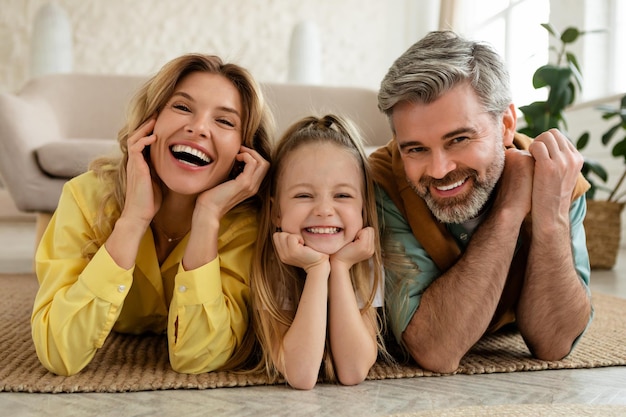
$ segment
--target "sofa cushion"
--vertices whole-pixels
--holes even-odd
[[[90,162],[97,157],[105,155],[119,155],[120,151],[116,140],[108,139],[84,139],[72,138],[74,139],[61,140],[47,143],[36,149],[35,153],[38,163],[43,171],[50,176],[60,178],[72,178],[86,171]]]

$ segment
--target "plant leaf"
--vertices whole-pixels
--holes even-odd
[[[612,138],[616,132],[621,126],[621,124],[617,124],[613,126],[607,131],[602,135],[601,141],[603,145],[607,145],[608,143]]]
[[[547,64],[538,68],[533,75],[533,84],[536,89],[546,86],[553,88],[555,86],[566,84],[572,75],[572,71],[569,66],[567,67],[561,67],[551,64]]]
[[[612,155],[615,157],[624,157],[624,161],[626,164],[626,137],[619,142],[615,144],[612,150]]]
[[[569,106],[573,101],[575,97],[575,88],[572,82],[568,79],[556,79],[551,87],[549,93],[547,101],[548,107],[550,112],[558,116],[558,118],[562,118],[561,114],[562,110]]]
[[[559,38],[560,36],[558,33],[558,32],[551,23],[541,23],[541,26],[545,28],[552,36]]]
[[[582,33],[581,31],[574,27],[568,27],[561,35],[560,39],[564,44],[571,43],[575,42]]]
[[[580,91],[582,91],[583,79],[582,73],[576,58],[572,53],[568,52],[566,54],[567,60],[569,64],[569,67],[576,82]]]
[[[576,142],[576,149],[580,151],[584,149],[587,145],[589,141],[590,136],[589,132],[584,132],[578,139]]]
[[[551,126],[550,116],[546,102],[537,101],[528,105],[519,107],[519,110],[524,114],[524,118],[527,124],[527,127],[524,133],[532,137],[534,137],[548,130],[552,127],[558,127],[556,126]]]
[[[596,175],[604,182],[606,182],[608,178],[608,174],[604,167],[598,162],[594,160],[589,159],[585,159],[585,160],[583,165],[589,168],[589,172],[593,172]]]

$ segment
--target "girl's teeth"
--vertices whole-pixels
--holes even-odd
[[[336,227],[316,227],[312,228],[306,228],[307,232],[315,234],[333,234],[338,233],[340,229]]]

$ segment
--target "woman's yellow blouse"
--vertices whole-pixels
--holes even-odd
[[[195,270],[184,271],[181,262],[189,236],[184,237],[160,267],[158,262],[152,233],[149,227],[141,241],[135,266],[129,270],[121,269],[111,258],[103,244],[90,261],[81,255],[84,244],[95,238],[94,223],[96,212],[105,191],[93,172],[88,172],[64,184],[60,202],[36,252],[36,272],[40,284],[31,318],[33,339],[39,359],[48,370],[59,375],[75,374],[88,365],[111,331],[136,334],[151,332],[159,334],[167,332],[170,363],[174,370],[185,373],[201,373],[217,369],[228,360],[242,340],[248,324],[249,270],[257,228],[255,211],[236,210],[229,212],[221,221],[218,242],[218,258]]]

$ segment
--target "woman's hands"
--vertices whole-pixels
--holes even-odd
[[[192,224],[190,237],[183,260],[183,267],[187,270],[192,270],[208,263],[217,257],[217,244],[220,221],[227,212],[246,199],[256,194],[269,168],[269,163],[255,150],[242,146],[234,161],[244,163],[243,171],[236,177],[203,192],[197,197],[192,217]]]
[[[241,145],[240,153],[235,156],[235,163],[243,163],[243,170],[237,177],[228,180],[200,194],[196,202],[196,211],[201,210],[205,211],[205,214],[212,215],[217,214],[218,220],[238,204],[257,193],[262,182],[269,168],[269,162],[264,159],[258,152],[253,149]]]
[[[162,199],[161,191],[159,186],[155,181],[150,166],[144,156],[144,150],[157,140],[156,135],[151,133],[154,127],[156,119],[152,118],[139,127],[128,139],[128,144],[127,180],[126,189],[125,204],[121,216],[134,220],[147,228],[154,217],[160,206]]]
[[[152,118],[140,126],[127,140],[128,154],[125,202],[120,218],[116,221],[113,231],[105,243],[105,247],[114,261],[122,268],[129,269],[134,265],[141,239],[161,204],[162,196],[159,186],[154,180],[150,167],[144,156],[144,149],[154,143],[157,138],[152,132],[156,119]]]

